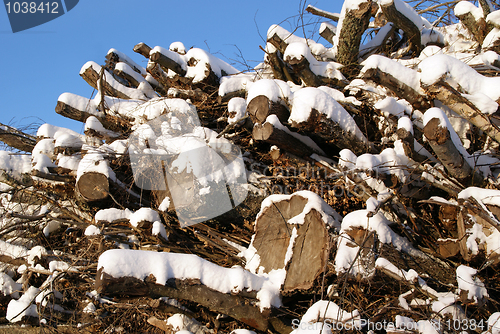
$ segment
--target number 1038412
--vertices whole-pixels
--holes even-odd
[[[39,2],[41,3],[33,2],[5,2],[6,9],[8,14],[14,13],[15,14],[33,14],[38,13],[55,14],[59,14],[59,3],[54,1],[55,2]]]

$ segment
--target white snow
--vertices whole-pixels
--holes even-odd
[[[78,110],[85,111],[91,114],[96,115],[101,115],[101,113],[97,110],[97,106],[94,101],[94,100],[70,93],[63,93],[58,97],[58,101],[60,101]]]
[[[33,302],[35,298],[39,292],[38,288],[31,286],[28,289],[18,300],[12,299],[7,306],[6,319],[11,322],[17,322],[21,321],[24,316],[29,316],[38,318],[37,307]]]
[[[464,15],[468,13],[472,14],[476,21],[484,17],[482,9],[475,6],[472,2],[466,1],[461,1],[455,5],[454,9],[454,13],[456,16],[460,16]]]
[[[170,197],[166,196],[162,201],[158,207],[158,210],[163,212],[167,212],[169,207],[171,203]]]
[[[488,324],[488,329],[492,331],[490,332],[493,334],[500,334],[500,312],[495,312],[489,317],[487,322]]]
[[[5,151],[0,150],[0,169],[8,173],[13,176],[20,176],[21,174],[30,173],[31,171],[31,158],[29,155],[15,154]]]
[[[267,32],[267,41],[271,38],[276,34],[283,40],[288,44],[294,43],[296,42],[308,45],[312,53],[313,54],[320,57],[331,57],[332,55],[327,48],[323,45],[314,41],[315,40],[305,39],[294,35],[290,32],[278,25],[271,25]]]
[[[94,218],[95,222],[112,222],[116,220],[126,219],[128,220],[132,216],[132,212],[128,209],[124,209],[124,210],[114,208],[110,208],[108,209],[104,209],[100,210],[96,213]]]
[[[3,272],[0,272],[0,292],[3,296],[7,296],[12,295],[12,297],[16,299],[19,298],[19,294],[22,290],[22,284],[15,282],[10,276]]]
[[[295,61],[298,62],[305,58],[308,61],[310,70],[317,75],[320,76],[332,79],[345,80],[345,78],[339,70],[342,66],[341,64],[331,61],[318,61],[313,55],[308,45],[302,42],[293,42],[288,45],[283,56],[286,62],[291,62]]]
[[[240,97],[234,97],[229,100],[228,105],[228,123],[231,124],[236,123],[243,117],[247,115],[246,110],[247,105],[245,99]]]
[[[253,274],[241,267],[225,268],[212,263],[195,255],[162,252],[162,253],[138,250],[123,250],[115,249],[106,251],[99,257],[98,270],[102,268],[102,271],[116,278],[128,276],[143,280],[151,274],[157,279],[155,283],[165,285],[168,279],[172,278],[183,279],[199,279],[201,283],[212,289],[225,293],[236,293],[240,291],[258,291],[257,297],[260,301],[261,310],[274,306],[278,308],[281,304],[279,290],[283,280],[273,281],[272,272],[267,276]]]
[[[152,235],[158,235],[162,237],[163,239],[168,240],[168,236],[166,232],[165,227],[160,221],[154,221],[152,227]]]
[[[146,208],[144,207],[142,208],[141,208],[135,212],[130,216],[130,224],[135,227],[137,227],[138,226],[140,222],[144,222],[145,221],[154,223],[155,222],[160,222],[161,220],[158,213],[154,210],[150,208]]]
[[[101,232],[99,228],[97,226],[93,225],[89,225],[85,230],[84,235],[88,236],[99,235]]]
[[[484,284],[478,277],[475,277],[478,271],[475,269],[464,265],[460,265],[456,270],[457,281],[459,290],[463,291],[467,291],[467,299],[472,301],[477,304],[483,301],[488,297],[488,293]]]
[[[169,47],[169,50],[175,52],[176,52],[182,55],[186,54],[186,49],[183,43],[178,41],[176,42],[172,42]]]
[[[299,90],[293,94],[291,113],[288,122],[294,124],[291,122],[300,123],[307,121],[313,108],[319,112],[324,114],[329,118],[336,122],[344,130],[352,134],[362,142],[367,143],[368,141],[356,124],[354,120],[346,110],[335,100],[327,93],[320,89],[312,87],[306,87]]]
[[[251,85],[248,90],[247,99],[247,105],[251,100],[260,95],[263,95],[269,98],[269,100],[276,102],[284,101],[288,101],[290,99],[291,95],[290,87],[284,81],[275,79],[261,79]]]
[[[239,73],[239,74],[228,76],[223,76],[220,80],[220,84],[218,92],[219,96],[224,96],[229,93],[236,92],[243,90],[243,91],[247,91],[251,85],[252,85],[256,78],[256,74],[248,73]]]
[[[465,94],[474,95],[480,93],[488,97],[496,102],[500,97],[500,78],[496,77],[486,77],[480,74],[475,70],[463,62],[453,57],[442,54],[438,54],[423,60],[418,67],[421,71],[420,78],[422,85],[431,85],[442,79],[456,89],[461,89]]]

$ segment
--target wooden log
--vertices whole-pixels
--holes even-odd
[[[431,107],[426,95],[421,94],[411,87],[389,74],[382,71],[378,68],[369,68],[360,75],[361,79],[370,80],[378,84],[388,88],[396,94],[399,98],[407,100],[416,109],[427,109]]]
[[[168,71],[168,69],[172,70],[173,71],[181,76],[183,76],[186,74],[186,70],[183,69],[181,65],[177,63],[174,59],[171,58],[159,51],[156,51],[151,53],[149,58],[152,61],[159,64],[162,68],[163,70]]]
[[[191,280],[169,279],[165,285],[156,284],[151,278],[144,281],[131,277],[115,278],[102,271],[102,267],[98,272],[95,285],[97,292],[111,296],[144,296],[148,295],[154,298],[166,297],[183,300],[187,300],[201,305],[215,312],[225,314],[246,324],[256,329],[265,331],[268,327],[269,310],[261,313],[255,299],[238,295],[225,294],[209,288],[201,283],[197,280]]]
[[[62,101],[58,101],[55,109],[56,113],[68,118],[82,122],[86,121],[89,116],[95,116],[101,123],[106,129],[117,132],[122,132],[126,133],[130,132],[132,119],[129,119],[123,116],[119,117],[110,115],[98,116],[85,110],[80,110]]]
[[[251,100],[247,105],[247,113],[253,123],[264,123],[269,115],[273,114],[277,116],[281,123],[287,122],[290,115],[290,112],[287,107],[283,104],[279,102],[275,102],[270,100],[267,96],[262,95],[258,95]]]
[[[322,22],[320,28],[320,32],[319,30],[320,36],[321,36],[326,40],[333,45],[334,42],[333,39],[336,33],[336,27],[333,25],[329,23],[326,22]]]
[[[254,140],[259,141],[264,141],[270,144],[275,145],[282,149],[295,155],[301,157],[308,157],[314,153],[318,153],[315,150],[297,138],[292,135],[292,134],[274,126],[273,124],[269,122],[262,123],[264,124],[258,123],[255,124],[252,132],[252,136]]]
[[[0,123],[0,140],[9,146],[18,150],[26,152],[31,152],[36,144],[36,138],[33,136],[25,133],[13,127]]]
[[[399,11],[394,1],[401,1],[399,0],[393,0],[392,2],[385,1],[381,4],[381,8],[387,20],[394,23],[395,27],[399,29],[403,30],[408,39],[410,43],[410,48],[417,57],[422,49],[421,40],[421,35],[420,31],[421,27],[417,27],[413,21],[408,17],[406,16],[404,12]]]
[[[369,22],[372,12],[372,1],[370,0],[360,2],[357,9],[347,9],[343,18],[342,25],[340,31],[337,31],[338,36],[337,51],[337,61],[345,66],[341,71],[345,74],[349,75],[351,73],[346,73],[352,70],[352,66],[358,63],[358,57],[361,40],[363,34],[368,27]]]
[[[107,176],[98,172],[93,171],[82,174],[78,178],[76,184],[76,190],[79,195],[83,197],[84,200],[91,202],[102,200],[108,197],[109,193],[109,181]]]
[[[127,87],[120,83],[105,69],[95,63],[91,63],[79,73],[85,81],[91,86],[95,89],[99,89],[98,87],[100,82],[102,82],[102,92],[106,95],[119,98],[126,99],[136,99],[147,100],[147,98],[142,91],[132,88]],[[99,68],[99,70],[95,69]]]
[[[477,20],[471,12],[467,12],[460,15],[456,15],[460,21],[466,28],[471,34],[478,43],[482,44],[486,36],[491,29],[488,25],[483,17],[482,17]]]
[[[340,18],[340,14],[335,13],[331,13],[317,8],[311,5],[308,5],[306,9],[306,11],[312,14],[330,19],[333,21],[338,22]]]
[[[298,76],[301,80],[306,86],[317,87],[322,85],[326,78],[321,77],[312,72],[309,61],[304,57],[298,59],[294,57],[286,57],[285,60],[288,64],[290,64],[296,76]],[[332,84],[338,83],[338,79],[334,82],[336,83],[332,82]]]
[[[425,124],[423,131],[425,136],[433,150],[436,154],[438,158],[443,164],[452,177],[454,177],[458,180],[466,185],[476,184],[482,184],[482,179],[478,174],[474,172],[472,168],[459,151],[451,139],[449,131],[447,127],[441,125],[441,121],[437,118],[433,118]]]
[[[153,49],[150,47],[142,42],[141,42],[134,46],[133,51],[140,54],[149,59],[150,53],[150,51]]]
[[[480,111],[474,104],[464,97],[455,89],[445,82],[441,80],[429,86],[422,87],[431,97],[437,99],[461,116],[476,126],[494,140],[500,143],[500,128],[491,121],[489,117]]]
[[[301,214],[307,204],[309,199],[297,192],[287,198],[275,202],[261,210],[255,223],[255,233],[252,244],[260,258],[260,264],[266,273],[276,269],[287,268],[287,272],[283,288],[284,292],[311,288],[315,280],[324,269],[325,262],[328,256],[329,241],[328,236],[328,228],[322,218],[322,213],[313,207],[305,214],[303,224],[291,224],[288,220]],[[292,250],[291,258],[285,262],[289,250]]]
[[[136,72],[140,74],[144,74],[144,68],[142,68],[125,55],[121,53],[114,49],[111,49],[108,53],[105,58],[106,60],[106,65],[109,66],[110,70],[113,71],[115,66],[118,62],[122,62],[127,64]]]
[[[204,92],[201,89],[197,88],[193,90],[191,89],[169,88],[167,92],[167,97],[172,98],[191,99],[189,100],[203,102],[207,100],[209,96]]]
[[[354,152],[357,155],[368,152],[372,152],[373,149],[369,143],[362,141],[352,133],[341,128],[339,124],[324,114],[313,108],[307,121],[299,123],[292,122],[291,126],[298,129],[298,130],[307,134],[317,142],[322,141],[326,144],[335,146],[341,149],[347,148]]]
[[[289,81],[295,82],[297,80],[293,80],[288,70],[288,65],[283,62],[281,54],[276,48],[273,52],[267,52],[267,61],[271,68],[273,73],[274,79],[278,79],[286,82]]]

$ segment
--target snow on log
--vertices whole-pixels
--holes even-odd
[[[13,127],[0,123],[0,140],[9,146],[18,150],[26,152],[31,152],[36,144],[36,138],[21,131]]]
[[[422,48],[421,37],[421,31],[423,24],[421,17],[418,14],[410,5],[402,0],[383,0],[380,4],[383,13],[388,21],[393,22],[396,28],[403,30],[410,43],[410,49],[418,56]]]
[[[81,67],[80,74],[82,77],[89,85],[98,90],[103,90],[105,95],[126,99],[130,99],[145,100],[149,99],[142,90],[127,87],[120,83],[105,69],[93,61],[89,61]],[[102,75],[102,87],[99,89]]]
[[[491,29],[487,24],[484,17],[482,9],[477,7],[472,3],[468,1],[461,1],[455,5],[454,9],[454,13],[460,20],[460,21],[474,37],[478,43],[482,44],[486,36]]]
[[[293,96],[291,114],[288,121],[292,127],[296,128],[314,137],[319,137],[327,143],[341,148],[348,148],[357,153],[371,151],[371,145],[358,127],[351,115],[328,93],[327,87],[323,88],[306,87],[295,92]]]
[[[474,170],[466,159],[469,156],[463,147],[456,134],[450,124],[446,122],[447,118],[443,112],[437,108],[430,108],[424,115],[424,127],[423,132],[427,140],[439,159],[450,174],[458,180],[466,185],[476,184],[477,185],[482,183],[482,177]],[[453,132],[453,138],[450,133]],[[466,154],[465,158],[462,154]]]
[[[457,59],[446,55],[436,55],[425,59],[418,65],[421,72],[420,80],[422,88],[433,97],[439,100],[458,114],[468,120],[493,139],[500,143],[500,130],[498,126],[492,122],[489,116],[497,111],[500,98],[500,78],[494,77],[485,77],[478,73],[468,65]]]
[[[121,62],[127,64],[132,70],[141,75],[144,76],[146,75],[146,70],[135,62],[129,57],[125,54],[113,48],[111,48],[108,52],[106,56],[107,63],[112,63],[113,65],[110,69],[112,70],[116,69],[114,65],[120,63]]]
[[[288,45],[283,56],[284,60],[290,65],[295,73],[306,86],[318,87],[322,84],[331,84],[337,86],[345,85],[345,78],[339,69],[341,69],[343,65],[331,61],[329,62],[316,60],[307,44],[300,42],[293,42]]]
[[[102,200],[108,197],[110,186],[109,177],[114,178],[114,174],[105,158],[102,154],[95,152],[87,152],[79,164],[77,172],[76,185],[76,191],[85,201],[95,201]]]
[[[322,58],[333,58],[333,55],[330,50],[325,47],[325,46],[310,39],[307,39],[296,36],[292,33],[278,25],[273,25],[268,29],[267,36],[267,42],[271,44],[281,52],[284,56],[287,46],[292,43],[301,43],[309,46],[311,52],[315,57]]]
[[[337,62],[350,67],[358,63],[359,51],[362,35],[368,27],[369,22],[372,12],[372,0],[346,0],[343,4],[339,21],[337,27],[337,33],[334,37],[334,52],[336,55]]]
[[[275,273],[283,272],[286,276],[284,282],[283,291],[291,291],[299,289],[308,289],[312,287],[315,280],[324,269],[325,262],[328,257],[329,241],[328,232],[330,228],[336,228],[340,226],[341,217],[316,194],[308,191],[299,191],[289,195],[271,195],[262,202],[261,209],[255,220],[255,234],[249,247],[244,256],[248,259],[246,268],[254,272]]]
[[[340,14],[336,13],[331,13],[324,10],[322,10],[311,5],[308,5],[306,9],[306,11],[312,14],[330,19],[333,21],[338,22],[340,18]]]
[[[424,92],[420,87],[419,77],[419,73],[393,60],[380,55],[372,55],[360,64],[363,66],[360,75],[361,79],[367,79],[388,88],[396,94],[399,98],[404,99],[411,103],[415,109],[430,107]]]
[[[333,24],[326,22],[322,22],[320,26],[319,32],[322,37],[330,43],[333,44],[333,39],[336,33],[336,28]]]
[[[308,137],[291,131],[283,125],[281,123],[276,115],[271,115],[266,118],[265,123],[256,123],[253,128],[252,133],[253,139],[257,141],[264,141],[272,145],[275,145],[284,150],[300,157],[308,157],[315,153],[324,154],[324,152]]]
[[[192,254],[181,254],[133,250],[119,250],[115,249],[106,251],[99,257],[96,281],[96,290],[103,294],[114,295],[144,295],[163,296],[178,299],[188,300],[207,307],[213,311],[228,315],[260,330],[266,330],[270,307],[277,307],[281,305],[280,295],[281,277],[274,275],[256,275],[240,267],[226,268],[219,266]]]
[[[149,58],[152,61],[160,65],[164,71],[168,72],[169,69],[178,74],[182,76],[186,75],[187,71],[187,65],[185,60],[182,56],[177,53],[163,48],[158,46],[156,46],[150,51]]]

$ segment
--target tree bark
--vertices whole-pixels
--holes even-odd
[[[345,66],[343,72],[348,72],[352,71],[352,66],[357,64],[361,39],[363,34],[368,27],[369,21],[371,16],[372,4],[372,0],[368,0],[360,3],[357,9],[347,10],[344,17],[340,31],[337,31],[339,38],[338,37],[337,54],[337,61]],[[343,73],[348,75],[351,73]]]
[[[291,126],[307,134],[313,139],[317,138],[329,145],[333,145],[341,149],[347,148],[354,152],[357,155],[372,151],[373,150],[369,143],[366,143],[360,140],[353,134],[341,128],[340,125],[322,113],[312,108],[308,121],[297,124],[292,122]]]
[[[24,152],[31,152],[36,144],[36,139],[33,135],[29,135],[10,126],[0,123],[0,140],[9,146]]]
[[[97,116],[89,112],[77,109],[59,100],[55,108],[55,112],[67,118],[82,122],[86,122],[87,118],[91,116],[95,116],[101,123],[106,129],[117,132],[122,132],[126,133],[130,132],[132,120],[122,116],[119,117],[110,115],[101,116]]]
[[[98,292],[111,296],[144,296],[148,295],[154,298],[165,297],[190,301],[201,305],[215,312],[225,314],[246,324],[256,329],[264,331],[268,328],[268,318],[271,311],[265,311],[261,313],[254,298],[240,295],[232,295],[213,290],[203,285],[198,280],[191,280],[169,279],[165,285],[156,284],[154,279],[146,279],[146,282],[140,280],[132,277],[114,278],[101,270],[98,271],[95,285]]]
[[[172,59],[170,58],[166,55],[160,52],[155,52],[151,54],[150,55],[150,60],[154,62],[159,64],[162,68],[162,69],[166,71],[169,69],[173,71],[181,76],[183,76],[186,74],[186,70],[183,69],[180,64],[179,64]]]
[[[310,147],[289,133],[275,127],[269,122],[262,123],[264,124],[259,123],[255,124],[252,132],[252,136],[254,140],[259,141],[264,141],[270,144],[275,145],[282,149],[295,155],[301,157],[308,157],[314,153],[317,153]]]
[[[484,18],[480,18],[477,22],[472,13],[468,12],[463,15],[457,15],[460,21],[474,37],[475,40],[480,44],[482,44],[486,36],[491,29],[488,26]]]
[[[488,116],[481,112],[477,107],[464,97],[456,90],[448,84],[443,81],[440,81],[432,85],[423,88],[430,96],[440,101],[458,114],[466,119],[496,141],[500,143],[500,128],[491,121]]]
[[[427,96],[421,94],[416,91],[411,87],[400,81],[396,78],[389,74],[384,72],[377,68],[370,68],[361,75],[361,79],[367,79],[388,88],[396,94],[399,98],[404,99],[411,103],[414,108],[419,110],[431,108],[431,105],[427,99]]]
[[[403,30],[411,44],[410,49],[415,53],[415,57],[419,55],[422,49],[420,27],[417,27],[414,22],[397,9],[394,1],[390,2],[391,3],[385,2],[381,7],[383,12],[387,20],[394,23],[395,26],[400,29]]]
[[[142,42],[134,46],[133,51],[140,54],[149,59],[150,53],[150,51],[153,49],[144,43]]]
[[[478,185],[482,184],[482,179],[478,174],[474,172],[472,168],[460,153],[459,151],[451,139],[448,128],[440,125],[440,120],[437,118],[432,118],[425,126],[423,130],[424,134],[433,150],[436,154],[438,158],[443,164],[449,173],[458,180],[466,185],[470,185],[473,184]]]

